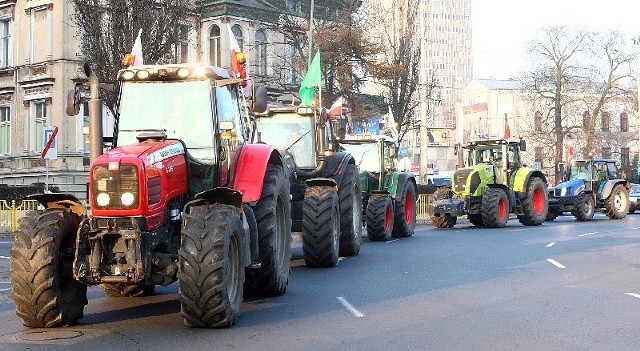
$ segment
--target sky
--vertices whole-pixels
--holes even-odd
[[[605,28],[621,30],[629,41],[640,34],[640,0],[534,0],[471,0],[472,8],[473,78],[481,78],[508,79],[514,77],[516,73],[525,69],[527,57],[525,53],[527,43],[540,27],[564,24],[584,26],[595,29]]]

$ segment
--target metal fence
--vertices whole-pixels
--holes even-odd
[[[18,206],[15,201],[0,200],[0,233],[9,233],[14,231],[17,227],[17,221],[29,211],[43,208],[37,200],[23,200]],[[416,205],[417,215],[417,220],[422,222],[429,219],[428,209],[432,201],[432,195],[420,194],[417,199]]]
[[[39,202],[35,200],[22,200],[18,206],[15,200],[10,201],[4,200],[0,200],[0,233],[7,232],[13,232],[17,226],[17,220],[25,215],[29,211],[43,208]]]

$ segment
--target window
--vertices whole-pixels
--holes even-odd
[[[583,125],[585,128],[585,130],[590,130],[591,117],[589,112],[587,111],[585,111],[582,116],[583,116]]]
[[[285,68],[284,66],[285,74],[285,82],[289,84],[294,84],[298,83],[297,74],[294,69],[293,64],[293,59],[295,55],[296,51],[295,46],[292,42],[287,42],[285,49]]]
[[[243,50],[243,35],[241,27],[237,24],[230,29],[235,37],[236,40],[241,51]]]
[[[542,114],[540,111],[536,111],[534,115],[534,130],[537,131],[542,131]]]
[[[625,147],[624,147],[620,149],[621,157],[621,164],[622,166],[626,166],[630,165],[630,159],[629,148]]]
[[[0,155],[9,155],[10,153],[11,127],[10,118],[10,110],[9,106],[0,106]]]
[[[11,22],[8,20],[0,20],[0,68],[5,68],[11,65],[10,60],[10,44],[11,46],[10,39],[11,38],[10,31],[10,26]]]
[[[626,112],[622,112],[620,115],[620,131],[623,132],[628,132],[629,130],[629,125],[628,116]]]
[[[609,147],[603,147],[601,151],[602,157],[603,158],[611,158],[611,148]]]
[[[45,126],[47,118],[47,106],[45,100],[35,100],[31,102],[31,107],[30,111],[32,124],[33,127],[31,135],[31,150],[35,152],[41,152],[43,149],[43,127]]]
[[[301,0],[286,0],[286,10],[292,12],[296,13],[300,13],[302,11],[301,6]]]
[[[255,38],[255,50],[256,58],[255,56],[256,68],[256,75],[263,76],[267,75],[267,43],[266,36],[264,30],[260,29],[261,30],[256,31]]]
[[[177,36],[175,47],[176,53],[175,51],[176,60],[181,63],[185,63],[189,61],[188,57],[189,41],[188,36],[189,38],[189,29],[190,29],[188,25],[180,25],[176,34]]]
[[[610,116],[608,112],[605,112],[601,113],[601,130],[604,131],[609,131],[610,129]]]
[[[221,66],[221,53],[220,40],[221,34],[220,27],[214,24],[211,28],[209,35],[209,61],[211,65],[217,66]]]
[[[539,163],[541,169],[543,166],[543,147],[539,146],[536,146],[534,150],[535,150],[534,155],[535,159],[534,162]]]

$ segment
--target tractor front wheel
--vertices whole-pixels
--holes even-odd
[[[31,211],[19,221],[18,229],[14,232],[15,240],[10,254],[11,259],[9,276],[12,284],[12,297],[16,306],[16,313],[26,327],[41,328],[75,325],[83,316],[83,310],[87,302],[87,286],[75,280],[72,275],[72,267],[75,250],[75,237],[82,218],[68,209],[50,208],[43,211]]]
[[[407,181],[404,188],[400,201],[395,204],[394,219],[394,226],[392,236],[397,237],[409,237],[414,234],[416,223],[416,203],[417,199],[415,184],[411,181]]]
[[[592,194],[586,193],[577,196],[574,202],[574,208],[572,212],[575,218],[579,221],[590,221],[593,217],[595,213],[595,203]]]
[[[232,206],[216,203],[216,204],[191,207],[184,216],[181,238],[181,247],[179,251],[178,293],[185,325],[193,327],[221,328],[233,326],[238,318],[243,297],[243,286],[245,275],[245,242],[241,217],[237,209]]]
[[[340,217],[338,207],[338,195],[335,187],[327,186],[311,186],[306,189],[304,199],[303,207],[302,230],[302,237],[303,241],[302,246],[305,263],[307,267],[320,267],[327,268],[336,266],[338,261],[339,255]]]
[[[499,188],[489,188],[482,199],[481,212],[482,220],[485,226],[493,228],[498,228],[505,227],[508,219],[509,212],[509,203],[506,192]]]
[[[394,219],[394,211],[393,202],[389,194],[372,194],[369,198],[366,211],[366,225],[368,238],[372,241],[386,241],[390,239],[392,234]]]

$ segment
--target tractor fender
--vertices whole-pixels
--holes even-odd
[[[275,164],[283,167],[282,158],[280,154],[273,146],[265,144],[247,144],[242,149],[237,161],[233,182],[233,188],[242,194],[242,202],[247,203],[254,203],[260,200],[267,164]]]
[[[305,183],[308,186],[330,186],[337,187],[337,182],[332,178],[316,177],[318,178],[311,178],[306,180]]]
[[[85,217],[85,209],[82,203],[74,196],[70,194],[60,193],[50,193],[46,194],[35,194],[29,195],[24,198],[26,200],[35,200],[39,202],[43,207],[48,208],[69,208],[72,212],[81,217]]]
[[[598,200],[602,200],[606,199],[610,196],[614,186],[620,184],[622,184],[626,189],[628,183],[626,180],[622,179],[611,179],[606,181],[604,185],[602,186],[602,190],[598,195]]]
[[[414,188],[416,187],[416,183],[415,178],[412,173],[402,172],[401,172],[397,174],[397,182],[395,191],[394,198],[397,201],[401,201],[402,199],[401,197],[408,182],[412,182],[414,186]]]
[[[526,197],[527,187],[532,177],[537,177],[541,178],[543,182],[547,183],[546,177],[544,175],[541,171],[523,167],[519,169],[514,176],[513,181],[513,191],[517,193],[520,198]]]
[[[326,161],[324,169],[322,171],[322,176],[328,178],[333,178],[337,184],[341,184],[342,176],[344,175],[346,168],[348,164],[355,164],[355,160],[351,154],[344,152],[337,152],[332,155],[326,157]]]

